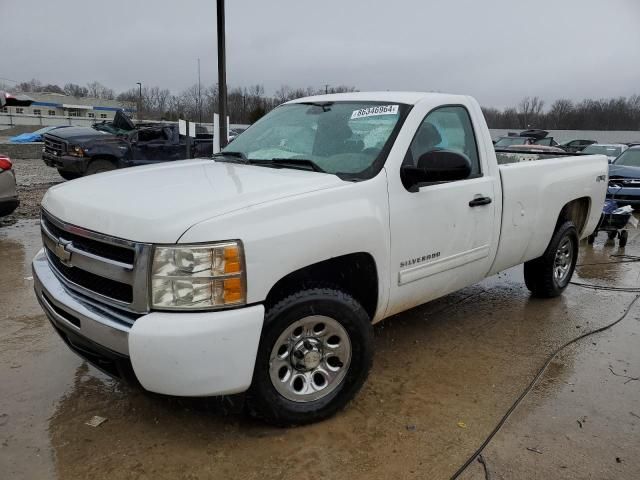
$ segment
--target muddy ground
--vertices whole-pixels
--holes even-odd
[[[12,215],[0,218],[0,227],[13,224],[19,219],[32,218],[37,218],[39,214],[39,208],[42,197],[48,188],[64,181],[59,175],[55,169],[45,166],[41,159],[12,159],[17,180],[19,197],[21,202],[18,208]]]
[[[21,218],[0,228],[0,324],[0,478],[5,479],[246,479],[388,479],[448,479],[484,441],[554,349],[568,340],[618,319],[636,295],[570,286],[562,297],[550,300],[532,300],[522,282],[522,268],[515,268],[444,298],[389,319],[375,328],[376,353],[374,367],[362,393],[342,412],[324,423],[293,429],[277,429],[247,419],[242,413],[242,396],[204,401],[159,397],[114,382],[71,353],[52,330],[33,296],[29,261],[40,246],[37,221]],[[525,479],[585,478],[628,479],[640,476],[640,300],[624,320],[606,332],[586,338],[561,352],[482,454],[486,467],[474,460],[461,479]],[[602,235],[593,247],[583,244],[576,281],[609,286],[639,286],[640,263],[621,262],[617,254],[640,255],[640,231],[632,231],[627,249],[620,249]],[[97,428],[85,424],[96,414],[108,420]]]

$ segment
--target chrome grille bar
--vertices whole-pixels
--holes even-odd
[[[49,263],[59,278],[67,287],[92,299],[97,302],[135,313],[145,313],[149,311],[148,294],[148,273],[151,250],[151,244],[133,242],[84,229],[61,221],[43,209],[41,217],[42,240],[47,252]],[[112,292],[120,292],[126,286],[130,292],[121,299]],[[133,258],[131,263],[121,261],[122,258]]]
[[[44,148],[46,152],[51,153],[55,155],[60,155],[66,152],[66,143],[61,140],[56,140],[49,136],[45,135],[44,140]]]

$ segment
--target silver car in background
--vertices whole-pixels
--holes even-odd
[[[609,163],[611,163],[622,153],[627,149],[628,149],[628,145],[624,144],[604,144],[596,143],[586,147],[581,153],[586,154],[597,154],[606,155],[608,159]]]
[[[15,173],[13,169],[13,165],[9,157],[0,154],[0,217],[11,214],[19,205],[19,201],[17,191]]]

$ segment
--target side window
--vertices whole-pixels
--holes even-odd
[[[471,163],[471,174],[469,178],[481,176],[481,168],[472,124],[467,110],[461,106],[450,106],[439,108],[431,112],[426,116],[415,135],[403,164],[416,164],[421,155],[430,151],[439,149],[456,151],[462,153],[468,157]]]

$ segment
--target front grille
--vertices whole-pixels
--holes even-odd
[[[45,215],[42,215],[42,222],[48,230],[58,238],[62,238],[72,242],[74,246],[79,249],[98,256],[128,264],[133,266],[135,255],[135,251],[129,248],[113,245],[98,241],[63,230],[50,221]]]
[[[43,210],[41,216],[42,238],[50,265],[65,286],[93,302],[96,308],[115,308],[122,313],[127,323],[135,321],[135,316],[149,312],[148,287],[148,272],[152,245],[144,243],[137,243],[91,231],[63,222]]]
[[[48,257],[50,262],[59,272],[64,277],[75,284],[99,294],[122,302],[129,303],[133,302],[133,290],[132,286],[127,284],[106,278],[94,274],[77,268],[64,265],[56,255],[47,248]]]
[[[44,135],[44,148],[45,152],[55,155],[61,155],[65,153],[67,149],[66,146],[66,142],[47,135]]]

